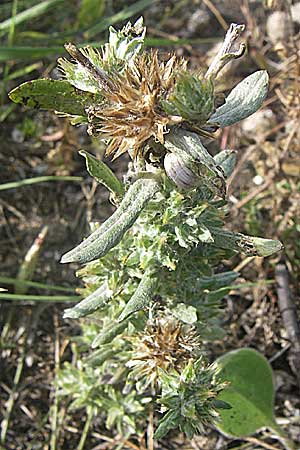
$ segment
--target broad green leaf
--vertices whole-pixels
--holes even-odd
[[[16,103],[20,103],[31,108],[38,108],[57,111],[72,115],[85,115],[85,109],[94,103],[95,99],[94,95],[80,91],[66,81],[46,79],[39,79],[24,83],[12,90],[9,95],[10,99]]]
[[[245,118],[248,117],[258,110],[261,106],[266,97],[268,90],[268,82],[269,78],[267,72],[263,70],[253,73],[240,82],[230,93],[226,99],[225,104],[218,108],[214,114],[209,118],[209,123],[218,123],[221,128],[226,127],[240,121]]]
[[[102,184],[115,195],[119,199],[123,197],[124,193],[124,188],[122,183],[118,179],[107,165],[93,156],[87,152],[82,150],[78,153],[86,159],[86,163],[87,169],[90,175],[95,178],[98,182]]]
[[[218,399],[231,405],[231,409],[223,409],[219,410],[221,420],[215,424],[219,429],[227,435],[237,437],[241,437],[250,435],[263,427],[277,428],[273,412],[274,404],[274,385],[272,371],[271,367],[268,362],[261,354],[254,350],[249,348],[243,348],[228,353],[218,359],[217,362],[221,369],[220,377],[231,384],[219,394]]]

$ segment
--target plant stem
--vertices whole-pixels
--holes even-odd
[[[75,288],[54,285],[50,285],[43,283],[33,281],[25,280],[20,280],[16,278],[6,277],[4,276],[0,276],[0,283],[6,284],[11,285],[9,284],[15,285],[26,286],[40,289],[51,290],[66,292],[75,292]]]
[[[13,381],[13,385],[7,402],[7,406],[2,423],[2,426],[0,440],[1,444],[5,444],[6,435],[8,430],[10,418],[14,405],[15,401],[17,397],[17,390],[21,377],[24,365],[25,357],[26,356],[27,338],[29,327],[30,319],[28,319],[25,333],[24,338],[21,349],[21,353],[18,359],[17,365]]]
[[[43,182],[54,181],[82,181],[82,177],[72,176],[43,176],[39,177],[30,178],[22,180],[21,180],[5,183],[0,185],[0,191],[5,190],[17,188],[27,185],[29,185]]]
[[[30,301],[36,301],[57,302],[69,302],[69,301],[73,302],[77,301],[81,299],[81,297],[77,295],[73,296],[61,296],[57,295],[57,296],[32,295],[22,294],[20,295],[18,294],[0,293],[0,300],[9,300]]]
[[[95,408],[88,406],[87,409],[87,418],[85,423],[84,428],[81,435],[80,441],[78,445],[77,450],[83,450],[84,446],[89,430],[95,411]]]

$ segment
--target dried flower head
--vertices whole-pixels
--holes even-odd
[[[89,129],[89,134],[111,139],[106,151],[107,155],[115,154],[115,158],[128,150],[134,158],[142,145],[151,137],[163,144],[164,140],[163,136],[167,129],[167,125],[173,123],[175,118],[164,112],[161,105],[161,100],[167,96],[174,86],[177,73],[186,69],[186,61],[178,60],[173,56],[165,63],[158,60],[157,50],[149,53],[144,53],[127,66],[123,74],[114,74],[113,80],[114,88],[101,91],[105,99],[102,104],[91,106],[88,111]]]
[[[163,369],[166,371],[172,369],[180,370],[189,358],[193,355],[197,356],[200,348],[200,338],[194,329],[173,318],[162,318],[149,321],[145,331],[130,339],[133,347],[131,359],[126,365],[132,369],[129,378],[138,381],[137,388],[139,391],[143,390],[151,384],[156,382],[159,374],[159,369]]]

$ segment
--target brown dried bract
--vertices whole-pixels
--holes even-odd
[[[104,138],[111,139],[106,151],[107,155],[115,154],[115,158],[128,151],[134,158],[143,144],[151,137],[163,144],[164,140],[163,136],[167,129],[167,125],[174,123],[174,118],[165,114],[160,106],[160,100],[166,97],[173,87],[177,73],[186,70],[186,61],[178,60],[173,56],[166,62],[159,62],[157,51],[144,54],[129,64],[123,75],[117,74],[114,78],[114,84],[116,88],[112,90],[108,89],[102,92],[106,101],[104,105],[93,107],[88,110],[89,120],[89,133]]]

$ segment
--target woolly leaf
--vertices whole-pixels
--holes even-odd
[[[235,151],[233,150],[224,150],[214,156],[215,163],[222,168],[226,178],[228,178],[232,173],[234,169],[236,162],[237,156]]]
[[[82,91],[93,93],[93,94],[100,93],[101,90],[98,82],[87,69],[81,64],[77,62],[71,62],[64,58],[59,58],[58,63],[61,70],[67,81],[73,86],[78,89]],[[99,53],[96,49],[91,48],[87,48],[82,50],[90,59],[96,67],[99,67],[101,60]],[[96,59],[98,64],[94,64]]]
[[[244,79],[232,90],[226,99],[225,104],[218,108],[215,113],[211,116],[208,123],[217,123],[222,128],[226,127],[240,121],[245,118],[248,117],[258,110],[261,106],[266,97],[268,90],[268,82],[269,78],[267,72],[263,70],[254,73]]]
[[[91,294],[79,303],[72,308],[66,309],[63,316],[65,318],[80,318],[92,313],[98,309],[106,305],[106,304],[112,296],[113,292],[109,287],[107,282],[102,285]]]
[[[91,346],[93,349],[101,345],[103,345],[109,343],[115,338],[123,332],[127,327],[129,322],[128,320],[124,320],[124,321],[120,323],[116,323],[114,322],[103,330],[102,331],[93,341]]]
[[[126,305],[124,309],[118,319],[118,322],[122,322],[125,319],[130,315],[144,308],[149,305],[154,296],[154,292],[156,285],[157,281],[151,270],[148,270],[143,276],[134,294]]]
[[[38,108],[57,111],[72,115],[85,116],[85,109],[94,103],[95,99],[93,95],[79,91],[66,81],[46,79],[40,79],[27,82],[24,83],[12,90],[9,94],[10,99],[16,103],[20,103],[31,108]]]
[[[238,233],[234,233],[229,231],[211,227],[210,230],[214,239],[213,245],[221,248],[238,251],[249,256],[262,256],[264,257],[269,256],[281,250],[283,247],[282,243],[278,240],[267,239],[256,237],[249,236]]]
[[[118,179],[107,165],[93,156],[87,152],[82,150],[78,153],[85,158],[86,162],[86,166],[88,171],[90,175],[96,179],[100,183],[104,185],[112,194],[118,198],[122,198],[124,194],[124,188],[122,183]]]
[[[119,207],[109,219],[79,245],[64,255],[61,260],[62,263],[75,262],[85,263],[102,257],[120,242],[126,232],[133,224],[137,219],[141,212],[148,202],[155,194],[159,190],[160,186],[158,182],[153,179],[139,179],[130,187],[123,199]]]

